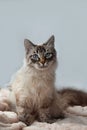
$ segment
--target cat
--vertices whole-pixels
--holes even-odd
[[[84,97],[84,92],[80,95],[78,100],[78,98],[79,92],[77,91],[67,89],[59,91],[56,90],[55,85],[55,74],[57,66],[57,53],[55,47],[55,38],[53,34],[46,42],[39,45],[37,45],[31,42],[30,40],[26,39],[24,40],[25,54],[24,62],[23,66],[19,69],[15,76],[15,77],[11,82],[11,90],[14,94],[16,99],[16,111],[18,115],[20,121],[22,121],[28,125],[32,124],[35,120],[42,122],[45,122],[52,123],[57,119],[64,118],[64,110],[70,105],[76,105],[80,104],[81,106],[81,103],[78,103],[80,99],[80,97]],[[87,100],[84,100],[86,101],[85,105],[87,105]],[[87,95],[86,98],[87,99]]]
[[[33,44],[30,40],[26,39],[24,40],[25,52],[26,52],[25,56],[24,63],[20,70],[17,72],[15,77],[11,84],[11,89],[14,94],[16,98],[16,103],[17,107],[16,107],[19,119],[29,125],[30,124],[36,119],[39,121],[44,122],[52,122],[54,118],[59,118],[63,117],[63,113],[61,110],[61,106],[58,104],[60,104],[59,97],[55,88],[55,72],[57,65],[57,58],[56,51],[54,47],[54,36],[51,36],[47,42],[42,44],[43,45],[37,45]],[[51,119],[52,117],[52,121]]]

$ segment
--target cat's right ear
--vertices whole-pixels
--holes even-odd
[[[55,38],[53,34],[47,41],[46,44],[47,46],[55,48],[54,47]]]
[[[35,46],[30,40],[26,39],[24,39],[24,45],[26,53],[27,53]]]

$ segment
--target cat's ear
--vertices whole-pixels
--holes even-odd
[[[46,45],[50,47],[54,47],[55,38],[53,34],[48,40],[47,39]]]
[[[25,51],[28,53],[35,45],[29,40],[28,39],[24,39],[24,43]]]

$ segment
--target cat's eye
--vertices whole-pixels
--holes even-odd
[[[39,60],[39,58],[37,54],[35,54],[31,56],[31,59],[37,61]]]
[[[54,55],[51,53],[46,53],[45,56],[48,60],[49,59]]]

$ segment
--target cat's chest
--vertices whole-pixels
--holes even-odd
[[[42,75],[37,75],[39,74],[35,75],[32,75],[28,73],[29,74],[25,73],[23,77],[23,79],[24,83],[23,83],[27,89],[32,89],[30,88],[36,89],[40,88],[44,86],[45,87],[49,85],[51,85],[49,84],[53,81],[47,79],[47,77]],[[21,80],[22,80],[22,79],[21,78]]]
[[[33,76],[28,78],[24,77],[27,79],[25,79],[25,83],[24,83],[26,87],[26,88],[28,91],[30,93],[38,96],[39,94],[39,96],[42,95],[43,91],[49,90],[48,89],[50,85],[51,88],[51,86],[50,82],[43,78],[36,76],[38,77]]]
[[[23,74],[18,75],[14,82],[13,81],[12,87],[15,93],[19,95],[20,93],[21,95],[19,96],[22,96],[24,100],[27,100],[27,102],[31,102],[37,106],[37,105],[39,106],[43,106],[43,104],[49,104],[46,102],[50,102],[53,97],[54,89],[55,91],[54,86],[54,81],[53,83],[52,79],[48,79],[48,77],[44,76],[33,75],[32,77],[32,75],[28,73],[29,74],[25,73],[21,73]]]
[[[32,100],[33,98],[33,102],[35,99],[35,102],[43,102],[44,99],[45,101],[45,97],[47,99],[48,98],[52,98],[53,93],[54,89],[53,83],[49,80],[47,80],[47,79],[43,77],[40,77],[36,76],[38,77],[32,76],[27,79],[26,77],[24,78],[26,78],[25,83],[28,83],[26,85],[26,89],[28,93],[29,97],[31,97]]]
[[[31,88],[28,88],[28,98],[27,99],[31,100],[31,101],[35,106],[42,107],[48,105],[46,104],[50,104],[50,103],[53,98],[54,89],[52,88],[50,87],[52,86],[48,86],[44,83],[40,81],[38,82],[40,83],[34,84],[36,83],[32,83],[31,82],[32,86]]]

